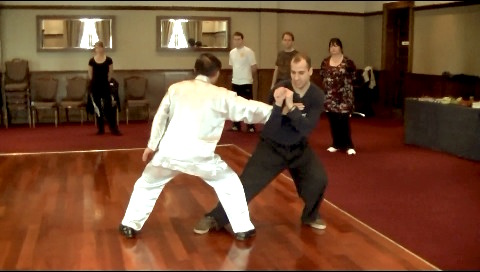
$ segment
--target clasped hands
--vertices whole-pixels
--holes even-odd
[[[284,87],[280,87],[276,89],[275,90],[273,95],[275,100],[275,104],[280,107],[282,107],[282,114],[284,115],[288,113],[294,106],[298,108],[298,109],[303,111],[304,107],[303,103],[294,103],[293,100],[293,96],[294,92]]]

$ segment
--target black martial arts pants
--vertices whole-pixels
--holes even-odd
[[[237,93],[237,95],[249,100],[253,99],[253,84],[244,84],[242,85],[232,84],[232,90]],[[233,122],[233,126],[238,128],[239,132],[241,129],[241,122]],[[247,128],[249,129],[251,128],[255,129],[255,128],[254,124],[247,124]]]
[[[95,116],[97,119],[97,123],[98,133],[104,133],[104,119],[108,119],[107,120],[111,133],[118,133],[117,118],[117,113],[116,108],[112,104],[112,98],[109,94],[108,96],[98,97],[93,96],[94,101],[100,112],[100,117],[96,113]]]
[[[262,138],[258,144],[254,152],[245,167],[243,172],[240,176],[245,192],[247,203],[248,203],[279,174],[284,170],[288,169],[291,175],[298,194],[305,204],[301,217],[301,221],[306,223],[315,221],[319,217],[318,210],[323,198],[327,183],[327,175],[321,162],[305,140],[297,144],[289,146],[280,145],[268,139]],[[222,227],[229,223],[225,212],[220,202],[211,212],[205,214],[215,218],[219,227]]]

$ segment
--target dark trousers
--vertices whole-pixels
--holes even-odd
[[[254,152],[245,167],[243,172],[240,176],[245,192],[247,203],[248,203],[279,174],[284,170],[288,169],[293,179],[298,194],[305,204],[301,217],[301,221],[305,223],[311,222],[315,220],[319,217],[318,210],[324,195],[327,184],[327,177],[323,166],[313,151],[308,145],[306,141],[293,146],[282,146],[263,138],[258,144]],[[229,223],[227,216],[220,202],[218,202],[217,206],[210,212],[205,215],[215,217],[219,227],[222,227]]]
[[[108,124],[111,132],[118,132],[118,128],[116,118],[117,120],[116,111],[116,107],[113,107],[112,103],[112,99],[111,96],[101,97],[95,97],[94,95],[94,101],[99,110],[100,114],[100,116],[99,117],[96,113],[95,116],[97,119],[97,124],[98,132],[104,133],[104,119],[107,119]]]
[[[232,84],[232,90],[238,94],[236,95],[238,95],[246,99],[253,99],[253,84],[246,84],[240,85]],[[235,126],[240,129],[241,127],[241,122],[233,122],[233,126]],[[247,124],[247,128],[251,128],[255,126],[252,124]]]
[[[348,113],[326,112],[329,121],[332,140],[333,141],[332,146],[337,149],[344,150],[354,147],[351,137],[350,120],[350,114]]]

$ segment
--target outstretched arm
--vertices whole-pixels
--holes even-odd
[[[254,100],[249,100],[237,95],[234,91],[229,91],[225,103],[227,115],[227,119],[234,121],[242,121],[249,124],[262,123],[264,124],[270,117],[272,110],[272,106],[262,102]]]

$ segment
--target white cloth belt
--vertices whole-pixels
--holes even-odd
[[[370,66],[366,66],[363,73],[363,77],[365,82],[369,82],[370,80],[369,87],[371,89],[373,89],[376,85],[375,76],[374,78],[373,68]]]

